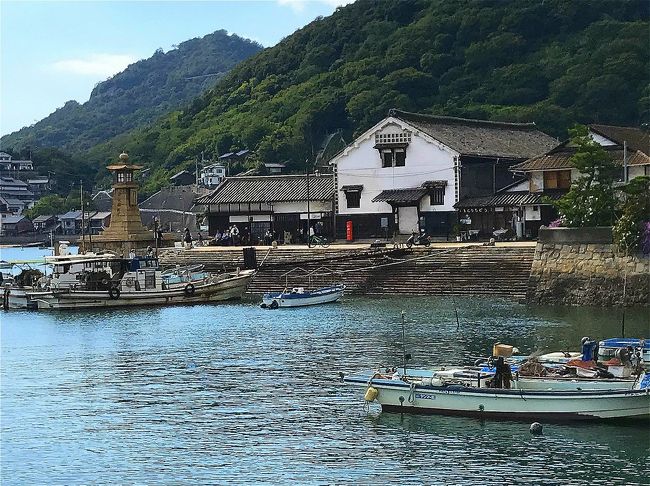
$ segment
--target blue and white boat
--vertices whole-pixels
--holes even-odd
[[[261,306],[263,308],[275,309],[281,307],[297,307],[336,302],[344,295],[345,285],[340,284],[329,286],[310,291],[302,287],[295,287],[290,290],[286,289],[278,293],[273,293],[269,292],[264,294]]]

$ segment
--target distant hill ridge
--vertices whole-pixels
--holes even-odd
[[[191,39],[166,52],[159,49],[149,58],[131,64],[123,71],[96,85],[86,103],[70,101],[47,117],[33,125],[2,137],[1,143],[3,148],[21,150],[28,146],[35,148],[56,147],[73,153],[80,152],[139,126],[150,124],[161,115],[184,105],[213,85],[234,66],[263,48],[257,43],[220,30],[203,37]]]

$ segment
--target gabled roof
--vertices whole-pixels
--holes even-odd
[[[19,215],[8,215],[2,219],[2,223],[3,225],[8,224],[16,224],[23,220],[25,220],[29,221],[25,216]]]
[[[56,218],[54,215],[40,215],[33,219],[33,222],[36,223],[43,223]]]
[[[535,123],[512,123],[420,114],[407,112],[399,110],[390,110],[389,115],[405,122],[463,155],[486,157],[496,157],[520,159],[527,158],[546,152],[557,145],[557,140],[537,129]]]
[[[102,220],[110,216],[111,216],[112,213],[110,212],[98,212],[93,215],[92,215],[90,219]]]
[[[194,177],[193,174],[192,174],[186,170],[183,170],[170,177],[170,180],[172,180],[185,175],[189,175],[193,177]]]
[[[193,186],[178,186],[176,187],[167,187],[162,189],[138,205],[141,210],[164,210],[191,211],[194,205],[194,201],[198,194],[190,188]]]
[[[59,220],[66,219],[76,219],[81,216],[81,211],[79,210],[77,211],[68,211],[68,212],[58,216]]]
[[[197,199],[196,204],[245,203],[261,203],[307,201],[307,175],[277,175],[275,176],[241,176],[226,178],[211,194]],[[334,190],[333,175],[328,174],[324,175],[309,175],[309,200],[329,200],[333,198]]]
[[[589,126],[590,130],[613,141],[622,147],[625,141],[627,145],[628,151],[640,151],[646,155],[650,155],[650,133],[634,127],[608,126],[610,125],[591,124]]]

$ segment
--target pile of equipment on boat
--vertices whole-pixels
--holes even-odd
[[[400,368],[385,368],[342,376],[343,382],[365,388],[365,401],[379,403],[384,411],[474,416],[513,419],[533,418],[537,420],[582,420],[650,417],[650,375],[645,374],[650,367],[650,340],[625,338],[607,339],[597,342],[589,338],[582,338],[582,352],[565,352],[519,356],[513,346],[496,343],[491,357],[478,359],[473,366],[449,367],[422,370],[406,368],[406,359]]]

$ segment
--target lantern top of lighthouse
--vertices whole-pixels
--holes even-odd
[[[143,166],[137,165],[133,165],[129,163],[129,157],[126,152],[122,152],[119,157],[119,163],[107,166],[108,171],[114,171],[126,169],[133,170],[138,170],[143,168]]]

